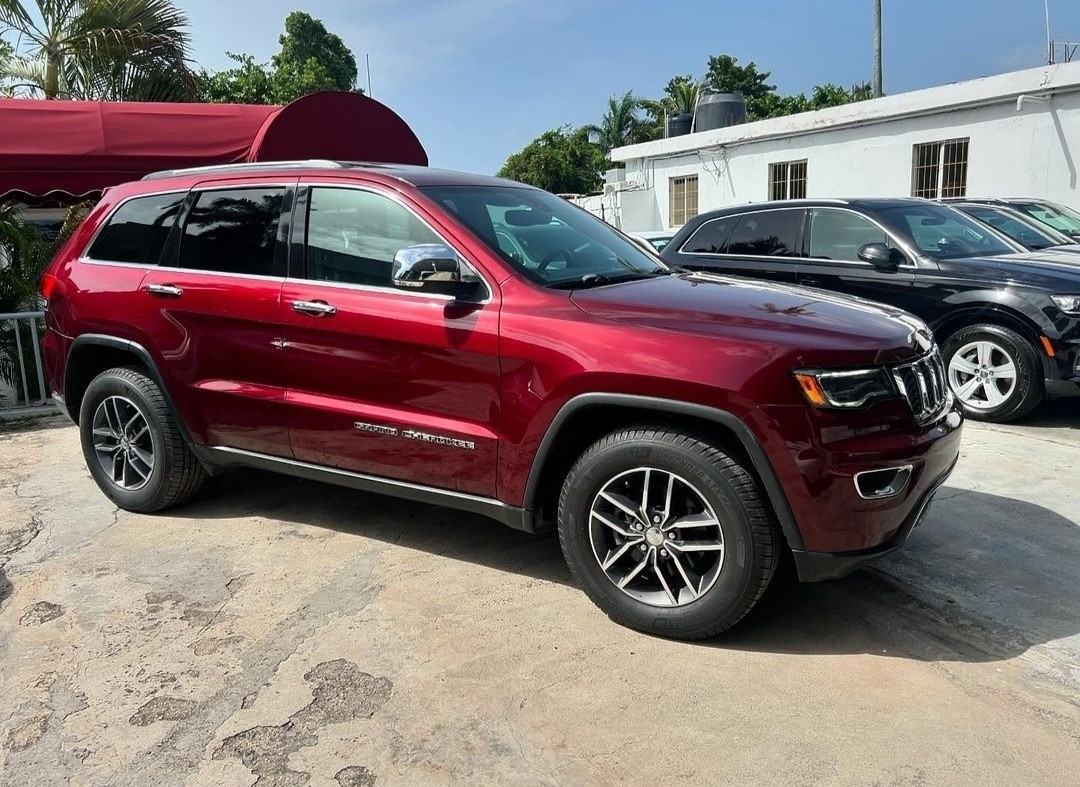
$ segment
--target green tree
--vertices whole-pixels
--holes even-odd
[[[169,0],[32,0],[0,0],[0,26],[15,43],[5,73],[8,91],[51,99],[68,98],[87,100],[183,100],[195,97],[198,82],[190,64],[186,15]]]
[[[511,155],[499,172],[498,176],[526,183],[553,193],[590,193],[596,191],[602,183],[602,172],[611,166],[600,146],[589,139],[589,132],[585,128],[573,129],[568,125],[545,132],[520,151]]]
[[[726,55],[710,56],[704,81],[706,85],[719,92],[741,92],[746,100],[747,119],[751,121],[776,116],[770,113],[779,105],[775,103],[776,86],[768,83],[771,72],[760,72],[755,63],[751,62],[745,66],[739,66],[736,58]]]
[[[642,137],[646,140],[662,138],[664,131],[665,116],[687,112],[691,113],[695,112],[700,92],[701,83],[691,75],[678,75],[669,80],[660,99],[642,99],[639,104],[649,117],[641,126]]]
[[[202,71],[200,75],[200,97],[202,101],[214,103],[269,104],[275,103],[275,94],[273,74],[265,65],[257,63],[252,55],[227,52],[226,56],[240,64],[236,67],[215,72]]]
[[[223,103],[285,104],[304,95],[325,90],[359,91],[356,85],[358,72],[355,58],[340,37],[328,31],[322,21],[301,12],[293,12],[286,17],[284,34],[279,37],[280,51],[266,64],[257,62],[252,55],[227,53],[228,57],[238,63],[236,67],[215,72],[203,71],[200,77],[200,94],[203,101]]]
[[[324,90],[355,91],[358,72],[355,57],[338,35],[329,32],[322,21],[302,12],[291,12],[285,20],[285,32],[279,39],[281,50],[272,60],[278,101],[286,102],[305,94]]]
[[[638,115],[638,111],[642,106],[642,101],[633,95],[631,90],[620,96],[611,96],[608,100],[608,105],[599,125],[588,125],[582,128],[594,137],[605,155],[609,154],[612,149],[648,139],[642,119]]]

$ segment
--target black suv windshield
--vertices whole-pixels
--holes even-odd
[[[424,193],[456,216],[495,253],[532,280],[551,287],[589,286],[671,273],[670,269],[612,227],[588,213],[547,192],[510,186],[422,187]]]
[[[1018,249],[1003,240],[991,229],[954,208],[934,204],[912,203],[878,209],[876,212],[896,230],[908,238],[924,253],[936,259],[949,259],[976,256],[992,256],[1016,253]]]

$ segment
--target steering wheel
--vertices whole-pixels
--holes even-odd
[[[568,264],[571,259],[571,252],[563,248],[559,248],[551,251],[541,260],[537,268],[538,273],[544,271],[550,263],[557,259],[563,258]]]

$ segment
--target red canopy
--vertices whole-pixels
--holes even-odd
[[[157,170],[240,162],[323,159],[427,165],[427,155],[411,128],[387,106],[358,94],[329,92],[308,95],[286,106],[55,101],[0,98],[0,198],[9,196],[73,198],[95,195],[107,187],[138,178]]]

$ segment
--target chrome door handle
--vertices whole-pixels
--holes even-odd
[[[183,293],[183,289],[170,284],[151,284],[146,286],[146,290],[149,294],[166,297],[180,297]]]
[[[291,305],[294,311],[316,317],[330,316],[336,313],[336,307],[323,301],[293,301]]]

